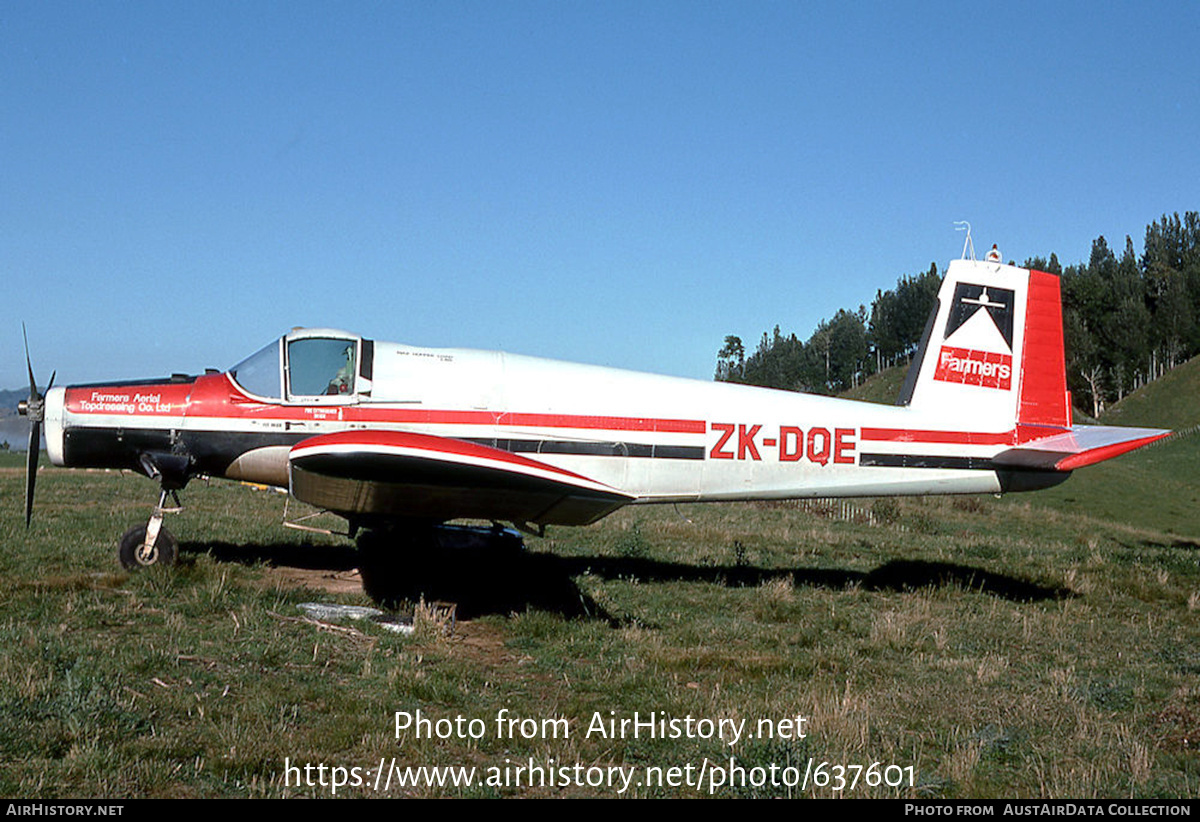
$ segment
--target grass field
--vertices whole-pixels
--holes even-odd
[[[345,768],[341,796],[614,796],[623,784],[575,785],[616,766],[634,775],[623,796],[707,795],[719,767],[744,767],[742,782],[712,788],[717,796],[1178,797],[1200,793],[1200,545],[1195,507],[1152,485],[1195,465],[1194,440],[1181,440],[1121,460],[1116,490],[1082,485],[1083,473],[1048,495],[865,502],[858,507],[786,504],[627,509],[587,529],[554,529],[522,555],[453,557],[420,570],[431,598],[457,602],[459,618],[451,633],[433,610],[417,608],[413,636],[396,635],[373,623],[321,623],[296,608],[305,601],[371,604],[355,586],[330,594],[322,576],[349,573],[356,561],[346,541],[281,529],[283,497],[227,483],[189,486],[186,512],[168,521],[184,547],[180,566],[135,575],[123,573],[115,560],[115,536],[148,514],[153,483],[117,473],[43,470],[33,529],[22,523],[19,456],[0,467],[0,602],[0,795],[46,797],[333,796],[333,767]],[[388,766],[474,766],[479,782],[471,787],[373,786],[381,760]],[[610,738],[587,732],[595,719],[631,719],[634,713],[698,721],[682,738]],[[804,717],[781,738],[702,739],[700,721],[757,723]],[[481,737],[395,731],[395,712],[417,715],[429,719],[478,721]],[[565,768],[554,786],[513,784],[517,767]],[[504,735],[494,721],[500,715],[535,720]],[[807,790],[768,782],[773,765],[780,783],[810,773]]]

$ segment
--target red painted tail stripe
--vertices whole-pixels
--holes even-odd
[[[1067,428],[1071,423],[1071,412],[1068,404],[1065,377],[1065,362],[1059,277],[1037,271],[1030,271],[1027,297],[1018,416],[1018,423],[1029,425],[1046,425]]]

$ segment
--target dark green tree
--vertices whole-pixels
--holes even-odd
[[[826,389],[832,393],[837,393],[857,385],[866,372],[869,355],[868,335],[864,321],[866,310],[861,306],[857,314],[840,309],[829,324],[828,363],[826,378]]]
[[[740,337],[728,334],[725,338],[725,344],[718,354],[717,364],[714,379],[720,381],[740,383],[744,381],[745,355],[744,346]]]

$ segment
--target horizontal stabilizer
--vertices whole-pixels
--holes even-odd
[[[1078,468],[1104,461],[1159,440],[1171,433],[1167,430],[1101,426],[1074,426],[1065,432],[1026,442],[1017,447],[1003,451],[992,459],[995,464],[1008,467],[1063,471],[1068,472]]]

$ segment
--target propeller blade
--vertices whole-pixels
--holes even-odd
[[[22,330],[25,348],[27,363],[27,367],[30,385],[30,399],[33,400],[39,397],[38,393],[30,356],[25,324],[22,322]]]
[[[40,421],[32,421],[27,456],[27,467],[25,497],[25,515],[26,527],[30,527],[36,481],[39,456],[41,425]]]
[[[19,411],[30,420],[30,434],[28,447],[25,498],[25,517],[27,529],[30,526],[36,482],[40,448],[41,425],[44,419],[44,396],[38,392],[35,376],[32,366],[25,324],[22,322],[22,328],[30,387],[30,393],[27,401],[20,404]],[[53,385],[56,374],[55,370],[45,391],[49,392]]]

